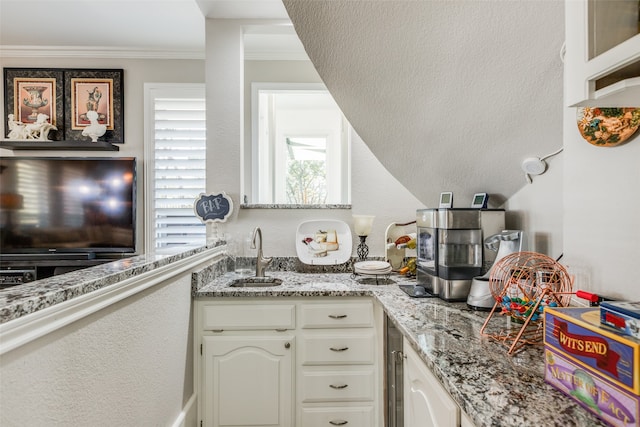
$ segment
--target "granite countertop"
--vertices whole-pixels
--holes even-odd
[[[192,295],[197,298],[210,297],[306,297],[323,296],[332,297],[349,296],[372,297],[378,301],[390,318],[402,332],[440,382],[477,426],[601,426],[605,425],[569,398],[545,383],[543,376],[544,367],[542,347],[528,347],[511,357],[503,345],[480,335],[480,329],[488,314],[469,310],[465,303],[448,303],[437,298],[409,298],[397,285],[415,282],[393,275],[390,282],[352,276],[347,265],[329,269],[304,267],[304,273],[297,273],[302,267],[289,259],[274,260],[267,275],[282,279],[284,283],[278,287],[256,288],[230,288],[228,283],[239,277],[233,273],[224,273],[227,268],[224,262],[218,262],[192,275]],[[129,278],[196,254],[208,248],[180,248],[173,253],[145,254],[100,265],[54,277],[0,290],[0,325],[46,308],[107,287]],[[489,326],[498,331],[505,326],[504,318],[493,318]]]
[[[206,247],[181,247],[169,252],[157,253],[151,253],[118,260],[52,277],[7,288],[0,290],[0,324],[4,323],[106,287],[143,273],[193,255],[207,249]]]
[[[569,398],[546,383],[544,377],[543,349],[539,346],[527,346],[510,357],[506,346],[480,334],[480,330],[489,313],[470,310],[465,303],[449,303],[437,298],[411,298],[400,289],[398,284],[416,283],[401,276],[390,276],[394,283],[377,285],[367,277],[367,284],[359,283],[366,278],[353,276],[349,273],[325,273],[315,274],[280,271],[268,271],[266,275],[284,280],[281,286],[262,288],[232,288],[228,285],[239,276],[232,272],[194,285],[193,296],[197,298],[216,297],[314,297],[368,296],[377,300],[387,314],[417,351],[425,363],[463,410],[477,426],[602,426],[606,425]],[[496,333],[508,326],[505,318],[493,315],[487,327]]]

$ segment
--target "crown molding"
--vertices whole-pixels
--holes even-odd
[[[104,58],[131,59],[194,59],[205,60],[205,50],[186,49],[178,50],[157,49],[134,47],[96,47],[74,46],[18,46],[0,45],[0,57],[23,58]],[[263,51],[246,52],[244,56],[245,60],[310,60],[305,52],[291,51],[275,51],[271,52]]]
[[[306,53],[293,51],[289,52],[284,52],[280,51],[276,52],[269,52],[266,51],[262,52],[245,52],[244,57],[245,60],[268,61],[280,60],[287,61],[310,61]]]
[[[36,58],[42,57],[53,58],[98,58],[153,59],[205,59],[205,54],[204,49],[177,49],[173,50],[136,47],[106,47],[68,46],[20,46],[0,45],[0,57],[29,58],[29,57]]]

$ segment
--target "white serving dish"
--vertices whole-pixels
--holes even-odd
[[[300,223],[296,232],[296,249],[297,255],[301,262],[311,265],[333,265],[345,263],[350,260],[352,252],[352,236],[350,227],[344,221],[336,220],[311,220]],[[325,245],[321,242],[316,242],[316,233],[320,231],[328,231],[335,230],[338,246],[336,250],[324,250]],[[303,242],[309,238],[314,239],[309,243]]]
[[[356,274],[371,275],[386,275],[391,273],[392,269],[391,265],[385,261],[362,261],[354,264],[354,271]]]

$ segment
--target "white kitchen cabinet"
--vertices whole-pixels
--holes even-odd
[[[373,302],[367,299],[353,300],[332,299],[334,300],[308,299],[299,305],[300,330],[299,328],[298,375],[298,426],[334,426],[359,427],[380,426],[382,417],[380,415],[381,386],[382,382],[380,355],[382,346],[376,328],[376,317]]]
[[[240,426],[271,426],[290,427],[294,425],[295,381],[295,303],[258,303],[254,301],[228,299],[224,301],[206,300],[198,301],[196,305],[196,323],[199,344],[196,377],[199,396],[198,413],[203,427]]]
[[[429,370],[405,338],[403,351],[405,356],[405,362],[403,367],[404,377],[404,427],[456,427],[460,425],[460,409],[435,377]]]
[[[300,350],[301,360],[303,365],[318,365],[373,364],[375,361],[375,334],[373,328],[362,331],[339,331],[331,330],[315,331],[304,334]]]
[[[369,427],[377,425],[373,421],[375,416],[373,406],[367,406],[361,407],[355,406],[350,407],[331,407],[303,408],[300,425],[304,427],[329,427],[333,426],[356,427]]]
[[[262,333],[253,335],[209,336],[203,337],[203,400],[204,404],[203,425],[208,427],[231,426],[292,426],[294,397],[293,392],[293,354],[295,337],[291,335],[273,336]]]
[[[570,106],[623,107],[636,107],[640,98],[640,34],[638,34],[638,8],[636,0],[567,0],[565,4],[565,18],[566,52],[564,61],[565,73],[565,105]]]
[[[195,375],[198,391],[198,414],[203,426],[314,426],[382,427],[383,370],[381,365],[382,337],[382,309],[369,298],[332,298],[312,297],[308,298],[214,298],[197,300],[195,313],[197,362]]]

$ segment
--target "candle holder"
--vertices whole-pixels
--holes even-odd
[[[367,237],[368,236],[359,236],[360,242],[357,248],[358,261],[363,261],[367,258],[369,251],[368,247],[365,242]]]
[[[372,228],[372,224],[375,216],[369,215],[353,215],[355,232],[359,236],[360,242],[357,248],[358,261],[363,261],[367,258],[369,251],[368,247],[366,244],[366,238],[370,233]]]

